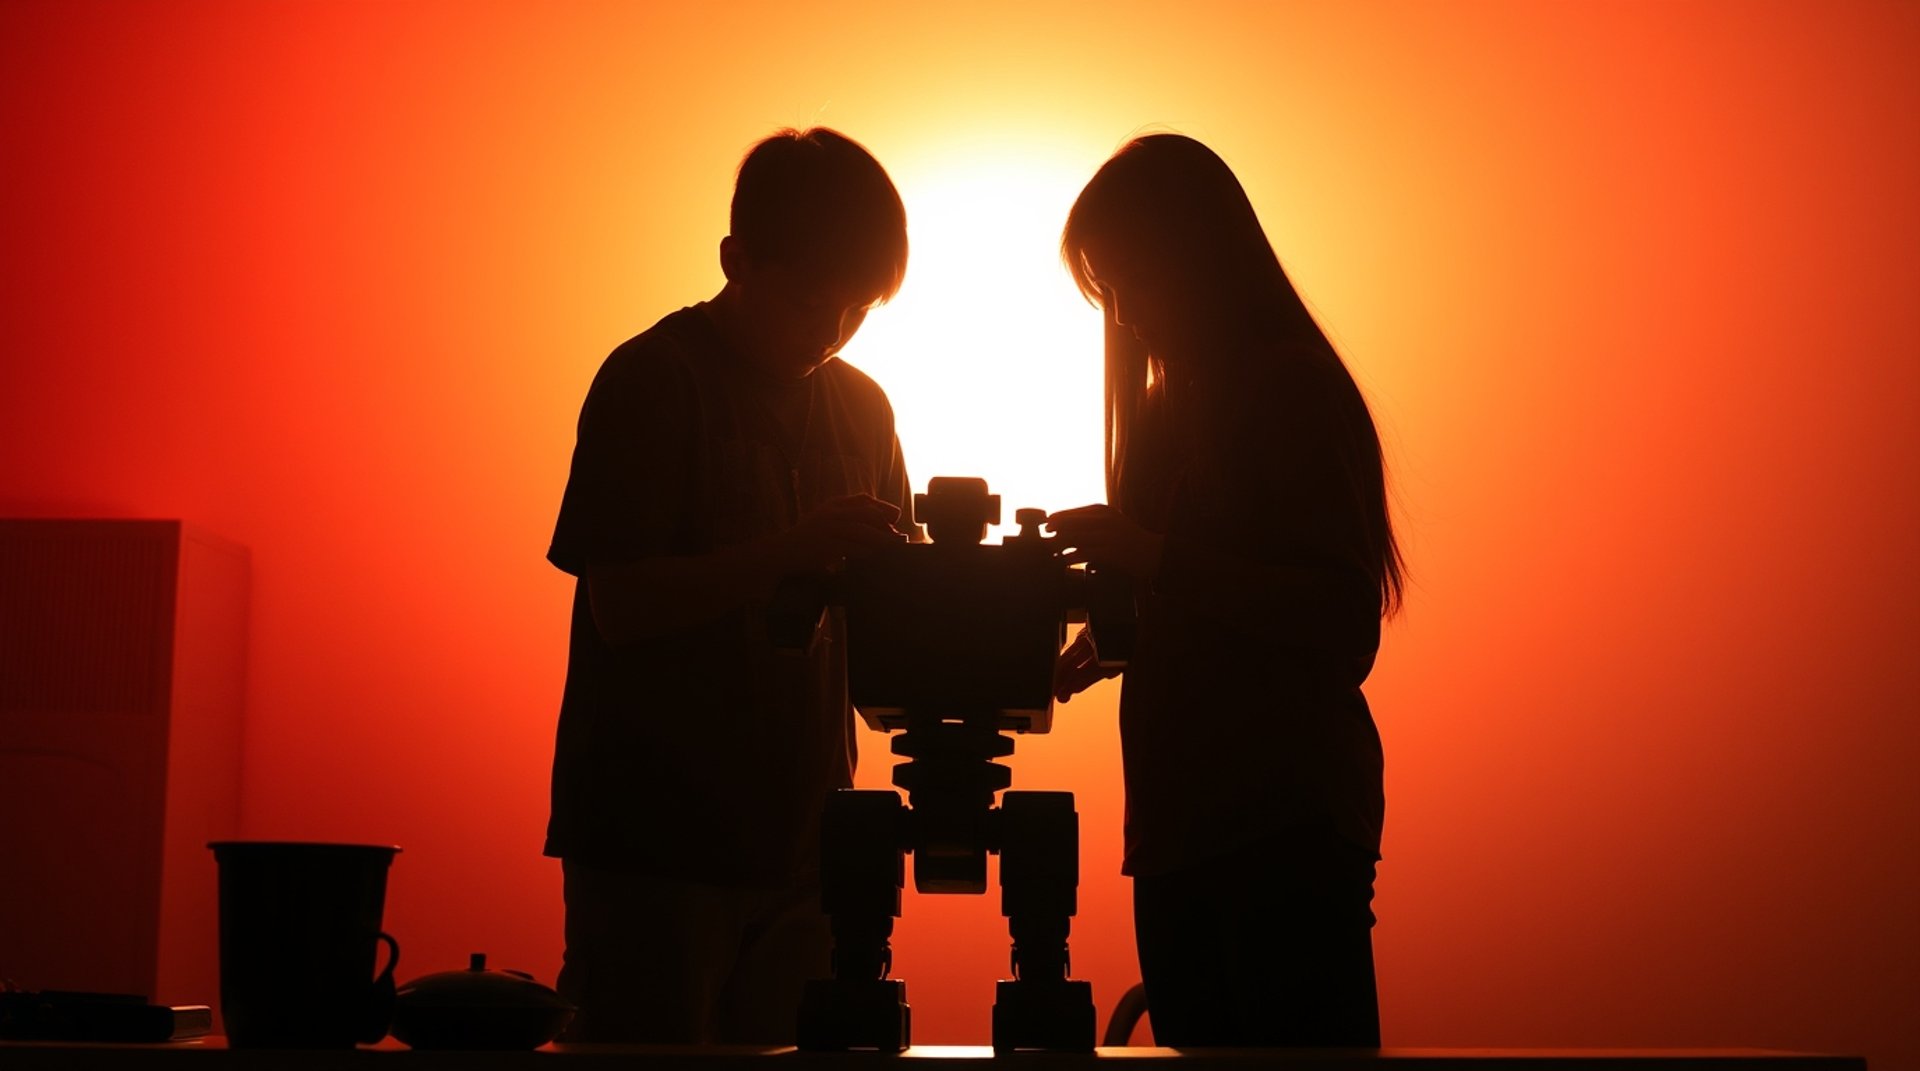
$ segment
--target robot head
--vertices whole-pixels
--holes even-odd
[[[1000,524],[1000,496],[989,493],[985,479],[970,477],[935,477],[929,481],[928,492],[914,496],[915,517],[926,525],[930,540],[950,544],[983,542],[989,526]]]

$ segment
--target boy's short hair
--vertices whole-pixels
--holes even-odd
[[[825,277],[870,292],[885,301],[897,293],[905,272],[908,249],[904,206],[885,169],[863,146],[832,129],[815,127],[806,130],[782,129],[753,146],[739,166],[730,212],[731,234],[748,256]]]

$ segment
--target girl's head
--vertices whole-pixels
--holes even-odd
[[[1062,238],[1063,259],[1082,292],[1105,309],[1118,326],[1144,341],[1156,358],[1177,362],[1210,352],[1217,341],[1262,328],[1299,328],[1312,322],[1284,273],[1242,185],[1221,158],[1196,140],[1178,134],[1154,134],[1132,140],[1104,164],[1085,187],[1070,212]]]
[[[1106,465],[1109,500],[1126,511],[1151,511],[1175,472],[1214,451],[1214,456],[1264,448],[1243,438],[1271,421],[1291,419],[1286,407],[1317,403],[1290,395],[1279,369],[1312,365],[1344,384],[1339,417],[1349,425],[1328,446],[1339,452],[1361,515],[1357,554],[1379,585],[1383,612],[1392,612],[1400,602],[1404,569],[1392,531],[1380,443],[1364,401],[1334,348],[1288,279],[1240,182],[1218,155],[1190,137],[1155,133],[1131,140],[1096,172],[1071,208],[1062,238],[1062,259],[1084,295],[1106,310]]]

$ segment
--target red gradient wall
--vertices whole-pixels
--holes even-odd
[[[455,967],[473,950],[552,979],[560,951],[558,868],[539,854],[569,583],[542,561],[583,389],[604,352],[663,313],[713,292],[732,165],[773,126],[827,122],[863,140],[905,180],[951,146],[1038,139],[1088,172],[1129,132],[1159,122],[1208,140],[1238,169],[1284,258],[1372,396],[1389,445],[1414,588],[1370,688],[1388,751],[1389,823],[1377,905],[1384,1029],[1389,1045],[1749,1045],[1866,1052],[1878,1067],[1919,1066],[1920,886],[1919,567],[1919,359],[1920,9],[1908,3],[1220,4],[991,4],[916,13],[894,4],[732,4],[713,16],[633,4],[13,3],[0,7],[0,308],[0,514],[183,517],[253,548],[255,596],[244,809],[250,835],[399,842],[388,920],[406,947],[402,976]],[[1064,708],[1058,733],[1020,743],[1016,782],[1080,794],[1085,884],[1074,962],[1105,1012],[1136,974],[1118,859],[1119,788],[1110,690]],[[1004,947],[992,899],[912,899],[897,942],[921,1042],[983,1043]],[[903,360],[874,367],[883,384],[935,374]],[[883,743],[869,736],[864,780],[884,784]]]

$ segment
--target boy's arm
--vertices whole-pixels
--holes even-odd
[[[604,642],[616,646],[651,638],[714,619],[743,604],[770,599],[779,580],[789,575],[825,570],[840,560],[899,542],[905,537],[893,528],[900,511],[892,504],[865,494],[842,497],[825,502],[784,533],[728,546],[698,556],[661,556],[616,563],[589,561],[586,576],[594,622]]]

